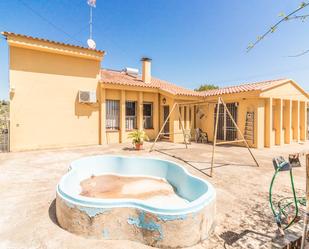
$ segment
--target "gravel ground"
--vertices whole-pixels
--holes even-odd
[[[148,154],[149,143],[145,145],[145,150],[139,152],[130,149],[131,145],[126,144],[120,145],[84,147],[63,149],[0,154],[0,248],[8,249],[31,248],[108,248],[131,249],[152,248],[132,241],[102,241],[82,238],[66,231],[58,226],[55,217],[55,188],[60,178],[66,172],[70,162],[83,156],[107,154],[136,155],[174,160],[187,168],[190,172],[211,182],[217,190],[217,224],[215,232],[209,240],[192,248],[196,249],[209,248],[271,248],[271,242],[276,235],[276,229],[268,202],[268,190],[271,178],[274,172],[271,161],[272,157],[280,155],[286,156],[290,153],[299,152],[309,148],[309,143],[288,145],[269,149],[253,150],[261,167],[256,167],[246,148],[225,146],[217,148],[215,169],[213,178],[208,177],[212,149],[212,145],[194,144],[190,145],[188,150],[184,149],[184,145],[162,142],[157,144],[157,151]],[[275,187],[275,198],[291,196],[288,174],[282,173]],[[302,167],[294,170],[296,189],[299,195],[303,195],[305,188],[305,159],[301,157]],[[301,222],[290,231],[292,235],[298,232],[301,227]],[[204,170],[199,172],[196,168]]]

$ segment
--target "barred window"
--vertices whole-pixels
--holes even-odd
[[[120,109],[120,105],[118,100],[106,100],[106,129],[119,129],[119,123]]]
[[[143,106],[143,123],[144,129],[152,129],[153,127],[153,104],[151,103],[144,103]]]
[[[126,130],[132,130],[137,128],[137,124],[136,109],[136,102],[134,101],[126,101]]]

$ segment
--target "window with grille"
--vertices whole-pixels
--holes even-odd
[[[143,119],[144,129],[152,129],[153,127],[153,107],[152,103],[144,103],[143,106]]]
[[[136,102],[134,101],[126,101],[126,130],[132,130],[137,128],[137,124],[136,107]]]
[[[119,122],[120,108],[119,101],[117,100],[106,100],[106,129],[115,129],[113,130],[119,129]]]

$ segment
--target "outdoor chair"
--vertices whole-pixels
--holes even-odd
[[[198,142],[204,143],[204,142],[208,143],[208,136],[207,132],[203,132],[203,130],[199,128],[196,128],[195,131],[195,139],[196,143],[200,143]]]

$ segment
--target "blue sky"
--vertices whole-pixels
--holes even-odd
[[[223,86],[262,80],[287,77],[295,80],[309,92],[309,53],[301,57],[291,58],[287,56],[297,54],[309,48],[309,20],[304,22],[296,20],[284,23],[275,33],[268,37],[249,53],[245,53],[247,45],[279,19],[278,14],[282,11],[286,13],[298,7],[301,1],[287,0],[232,0],[216,0],[97,0],[97,6],[94,10],[94,37],[98,48],[108,52],[102,64],[106,68],[121,69],[125,67],[133,67],[140,68],[140,58],[147,55],[153,59],[152,75],[192,89],[203,83],[209,83]],[[0,1],[0,31],[9,31],[81,45],[85,45],[88,37],[88,28],[89,10],[86,0],[23,0],[29,7],[24,6],[20,0]],[[4,39],[0,39],[0,98],[7,98],[8,86],[8,49]],[[309,14],[309,7],[301,12]],[[32,12],[29,8],[40,14],[41,18]]]

